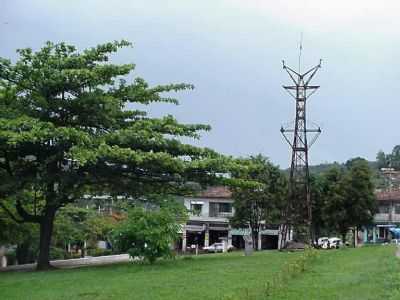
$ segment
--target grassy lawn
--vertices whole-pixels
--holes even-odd
[[[284,262],[297,260],[300,253],[281,253],[274,251],[257,253],[250,257],[243,257],[241,253],[206,255],[183,260],[163,261],[152,266],[127,264],[45,272],[0,273],[0,299],[134,299],[162,299],[166,300],[195,299],[246,299],[247,290],[258,295],[257,299],[264,299],[263,291],[266,281],[270,280],[279,273]],[[399,259],[394,256],[395,248],[391,246],[378,246],[356,249],[320,251],[317,259],[302,273],[289,280],[271,299],[380,299],[387,299],[393,295],[392,290],[399,287],[400,277]]]
[[[289,281],[286,289],[279,292],[273,299],[291,300],[289,299],[304,300],[320,299],[327,300],[334,300],[338,299],[343,300],[354,300],[358,299],[362,300],[375,299],[400,299],[400,259],[395,257],[395,247],[391,246],[382,246],[378,245],[356,249],[348,249],[333,251],[320,251],[319,257],[316,260],[306,272]]]
[[[265,279],[273,276],[280,268],[282,263],[288,259],[294,258],[295,254],[282,253],[271,251],[256,254],[250,257],[245,257],[240,253],[208,255],[199,256],[189,260],[163,261],[152,266],[127,264],[46,272],[14,273],[0,274],[0,299],[38,299],[42,300],[67,299],[159,299],[165,300],[170,299],[178,300],[183,299],[219,299],[223,296],[237,293],[246,288],[252,288],[256,289],[264,283]]]

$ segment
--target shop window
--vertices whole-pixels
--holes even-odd
[[[379,213],[384,214],[388,214],[389,212],[389,205],[380,205],[379,208]]]

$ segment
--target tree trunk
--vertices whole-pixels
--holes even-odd
[[[252,234],[253,248],[256,251],[258,251],[258,231],[254,230],[252,230]]]
[[[47,208],[45,213],[42,218],[40,224],[40,235],[39,254],[37,264],[37,270],[47,270],[51,268],[50,261],[50,247],[54,221],[56,210],[55,208]]]
[[[354,248],[356,248],[358,243],[358,231],[357,227],[354,227],[353,230],[353,240]]]

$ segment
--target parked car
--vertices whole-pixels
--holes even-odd
[[[340,239],[336,237],[332,237],[334,238],[329,238],[328,242],[330,250],[331,249],[337,249],[341,247],[342,246],[342,242],[341,239]]]
[[[327,237],[322,237],[317,240],[317,245],[316,243],[317,248],[326,249],[335,249],[339,248],[343,245],[341,239],[334,237],[329,238]]]
[[[216,253],[217,252],[223,252],[224,247],[223,243],[215,243],[207,247],[203,247],[203,249],[204,251]],[[228,252],[233,250],[235,248],[231,245],[229,245],[228,244],[227,249]]]
[[[316,243],[317,248],[323,248],[323,245],[327,243],[329,239],[328,237],[322,237],[317,240],[317,245]]]

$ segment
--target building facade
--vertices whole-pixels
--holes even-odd
[[[228,245],[231,245],[239,249],[244,248],[244,241],[243,236],[249,234],[249,229],[245,228],[232,228],[229,223],[229,219],[234,215],[235,211],[233,205],[232,193],[227,187],[219,186],[217,187],[210,187],[194,197],[184,197],[183,201],[185,206],[189,212],[189,221],[183,226],[182,233],[182,239],[180,243],[180,249],[184,252],[197,246],[200,249],[219,242],[226,241]],[[258,249],[276,249],[278,245],[278,230],[273,228],[269,228],[260,232],[258,242]]]
[[[391,233],[390,228],[395,228],[400,227],[400,190],[393,190],[389,191],[380,191],[376,193],[376,196],[378,204],[378,211],[375,215],[373,224],[369,226],[363,228],[363,235],[362,239],[364,243],[376,243],[389,242],[393,238],[393,234]]]

